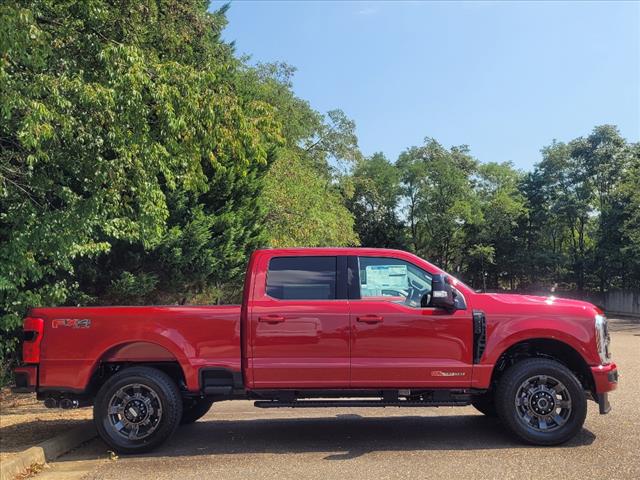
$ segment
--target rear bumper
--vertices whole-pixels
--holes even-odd
[[[37,387],[38,369],[38,365],[29,365],[16,368],[13,373],[14,377],[15,385],[12,389],[13,392],[18,393],[31,393],[36,391]]]
[[[611,407],[608,396],[608,392],[615,390],[618,385],[618,375],[617,366],[613,363],[610,364],[591,367],[592,374],[594,379],[596,399],[599,405],[599,410],[600,414],[610,413]]]

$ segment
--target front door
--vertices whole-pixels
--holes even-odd
[[[253,296],[249,313],[252,351],[249,360],[252,364],[253,378],[253,388],[348,388],[350,363],[349,354],[349,304],[346,291],[346,256],[282,256],[264,260],[266,264],[258,267],[260,271],[267,271],[264,287]]]
[[[441,309],[421,307],[422,297],[431,292],[431,275],[421,267],[402,259],[389,257],[357,257],[357,265],[353,268],[359,289],[359,299],[351,299],[351,387],[467,387],[471,386],[472,362],[472,317],[470,309],[451,312]]]

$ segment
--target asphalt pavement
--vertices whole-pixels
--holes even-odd
[[[62,457],[36,476],[37,480],[78,479],[154,479],[279,479],[380,479],[403,478],[452,480],[457,478],[474,479],[640,479],[640,324],[619,320],[612,322],[612,351],[621,375],[619,388],[611,396],[613,411],[607,415],[599,415],[597,405],[591,401],[584,429],[570,443],[557,447],[538,447],[523,445],[509,435],[497,420],[486,418],[471,407],[417,408],[301,409],[257,409],[248,401],[218,403],[200,422],[180,428],[175,436],[158,450],[145,455],[112,457],[104,443],[97,439]]]

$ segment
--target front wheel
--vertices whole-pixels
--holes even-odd
[[[505,372],[499,383],[495,398],[498,415],[506,426],[517,436],[528,443],[539,445],[555,445],[563,443],[575,436],[581,429],[586,417],[587,405],[582,385],[573,373],[563,365],[555,361],[544,359],[528,359],[514,365]]]
[[[118,453],[138,453],[148,451],[158,446],[174,433],[182,416],[182,399],[176,383],[164,372],[151,367],[132,367],[121,371],[109,378],[100,389],[94,402],[94,423],[101,438]]]

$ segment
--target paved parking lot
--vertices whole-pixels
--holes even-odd
[[[457,478],[544,479],[640,479],[640,324],[621,321],[612,322],[613,356],[621,372],[620,388],[611,396],[613,410],[609,415],[599,416],[596,403],[589,402],[589,413],[583,430],[573,441],[560,447],[544,448],[525,446],[512,439],[503,429],[498,421],[486,418],[472,408],[350,409],[261,410],[253,407],[251,402],[226,402],[218,405],[205,417],[195,424],[184,427],[164,446],[151,454],[110,459],[105,444],[96,440],[61,458],[36,477],[40,480],[67,479],[214,479],[372,479],[403,478],[452,480]]]

